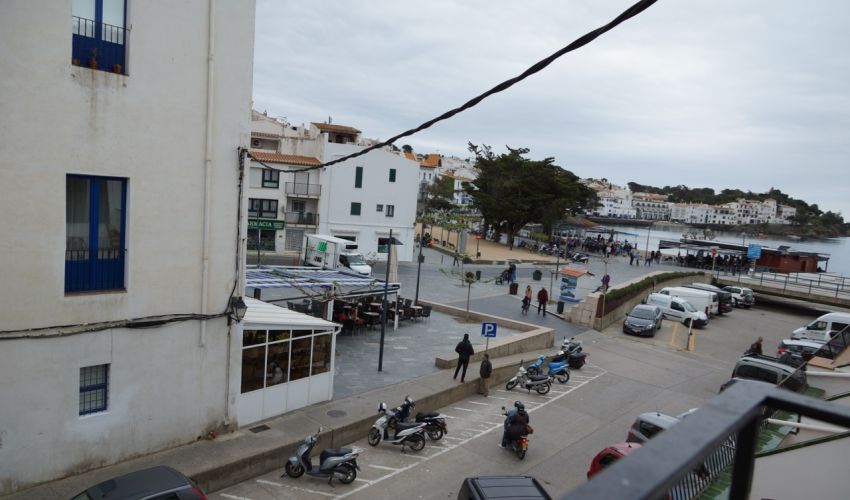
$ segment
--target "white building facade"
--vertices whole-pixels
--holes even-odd
[[[0,123],[0,228],[4,235],[0,265],[0,315],[3,319],[0,347],[0,495],[53,479],[187,442],[236,422],[239,371],[238,358],[229,354],[242,346],[235,323],[228,322],[231,299],[241,294],[236,217],[240,201],[238,148],[248,146],[253,63],[254,3],[193,0],[167,4],[146,2],[15,0],[4,2],[0,19],[0,92],[4,117]],[[26,147],[49,129],[49,147]]]
[[[358,245],[358,250],[369,259],[387,260],[389,231],[393,231],[393,237],[403,244],[396,249],[399,261],[409,261],[413,260],[414,227],[420,168],[419,163],[388,151],[378,149],[366,154],[325,168],[321,178],[323,196],[320,201],[319,210],[323,215],[317,232],[355,241]],[[323,159],[326,163],[364,149],[357,144],[332,142],[332,136],[328,136],[324,149]]]

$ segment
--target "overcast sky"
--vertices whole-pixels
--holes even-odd
[[[530,148],[530,158],[554,157],[557,164],[583,178],[604,178],[621,185],[631,181],[656,186],[685,184],[690,187],[735,188],[763,193],[772,187],[850,219],[850,2],[835,0],[663,0],[582,49],[566,55],[541,72],[449,120],[396,144],[410,144],[416,152],[468,156],[467,142],[491,145],[500,153],[505,146]],[[513,76],[592,29],[606,23],[634,2],[625,0],[487,1],[472,0],[386,1],[324,0],[316,2],[258,0],[255,48],[254,108],[297,124],[328,120],[360,129],[365,137],[384,139],[426,121]]]

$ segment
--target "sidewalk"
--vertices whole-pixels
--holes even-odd
[[[6,500],[54,500],[58,498],[69,498],[91,486],[121,474],[157,465],[168,465],[194,479],[209,493],[277,469],[283,473],[283,464],[307,435],[321,426],[323,431],[316,449],[344,446],[365,436],[374,421],[378,418],[376,409],[381,401],[393,406],[400,404],[408,394],[417,402],[417,411],[432,411],[477,393],[478,379],[478,364],[470,363],[465,384],[452,380],[453,370],[447,369],[389,386],[341,399],[310,406],[209,441],[204,440],[41,485],[2,498]],[[494,370],[491,385],[500,384],[515,374],[520,360],[528,361],[536,351],[492,359]],[[368,464],[368,449],[361,461]]]

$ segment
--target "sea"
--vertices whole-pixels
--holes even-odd
[[[774,237],[764,237],[752,234],[732,231],[726,232],[714,231],[711,241],[746,245],[757,244],[774,248],[784,245],[794,250],[829,254],[830,257],[825,271],[850,277],[850,237],[815,239],[803,239],[799,240]],[[620,232],[614,238],[637,243],[640,250],[657,250],[660,240],[670,240],[677,241],[687,234],[696,239],[704,239],[702,230],[684,225],[680,227],[668,225],[636,226],[601,224],[599,225]],[[675,250],[665,250],[664,253],[671,253],[675,255]]]

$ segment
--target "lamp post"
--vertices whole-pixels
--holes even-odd
[[[391,248],[393,244],[393,236],[392,229],[390,229],[388,241],[388,247],[386,269],[384,292],[383,296],[381,312],[381,320],[380,343],[379,352],[378,371],[381,372],[382,368],[384,345],[386,316],[388,306],[387,302],[388,292],[389,272],[391,255]]]
[[[419,248],[419,253],[417,259],[418,263],[417,270],[416,287],[415,294],[414,305],[418,305],[418,300],[419,290],[421,271],[421,265],[424,260],[423,252],[422,248],[424,240],[425,228],[425,223],[423,219],[422,226],[422,230],[420,235]]]

